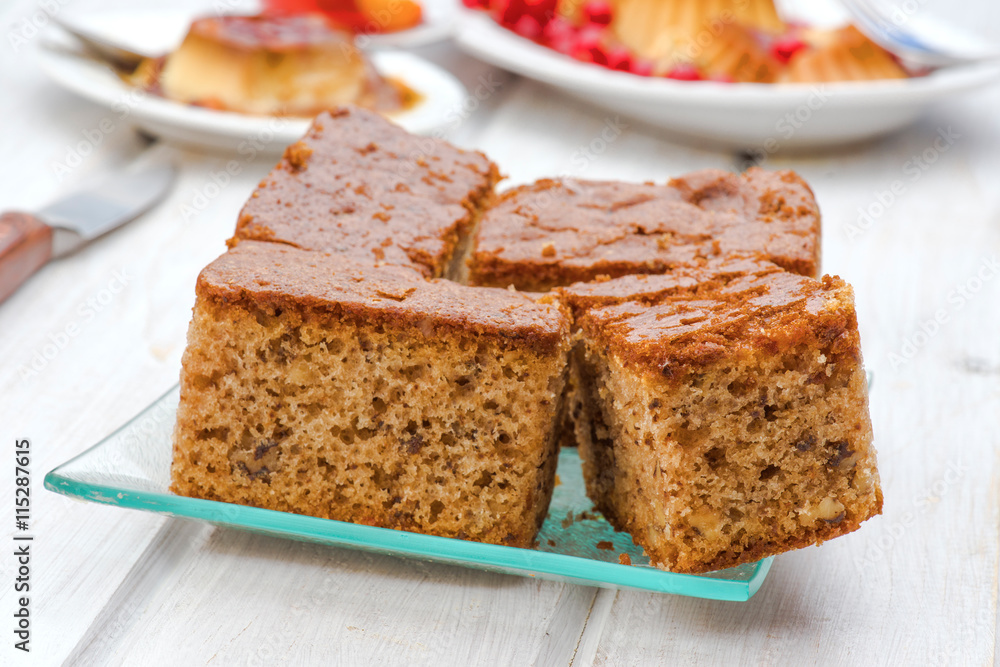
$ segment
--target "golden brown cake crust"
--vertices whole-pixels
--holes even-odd
[[[320,114],[303,139],[288,148],[282,160],[262,182],[242,210],[231,246],[244,239],[279,242],[305,249],[349,255],[353,257],[415,266],[431,277],[445,276],[453,254],[463,238],[475,231],[481,209],[489,202],[499,175],[496,166],[481,153],[462,150],[438,139],[414,136],[375,113],[355,108],[344,108]]]
[[[837,303],[837,293],[843,290],[850,295],[850,287],[839,277],[824,276],[820,281],[780,271],[739,276],[717,291],[701,297],[696,293],[664,296],[655,306],[637,300],[589,310],[578,321],[586,335],[605,345],[628,364],[633,364],[669,380],[683,381],[692,370],[716,362],[741,344],[776,352],[800,345],[828,348],[833,354],[859,356],[860,345],[856,320],[845,317],[846,309],[828,307],[832,300]],[[705,281],[711,283],[714,277],[706,272]]]
[[[241,305],[245,308],[294,308],[303,312],[304,319],[375,325],[383,324],[415,328],[427,337],[457,332],[497,338],[503,345],[529,347],[544,351],[554,350],[564,343],[569,327],[568,318],[559,306],[539,303],[526,295],[502,289],[465,287],[445,280],[425,281],[417,270],[403,266],[366,264],[340,255],[306,251],[280,244],[244,241],[202,270],[197,283],[197,296],[230,305]]]
[[[735,252],[759,252],[785,269],[804,275],[816,276],[819,271],[820,241],[820,217],[814,196],[806,184],[792,171],[770,172],[754,168],[742,175],[716,170],[699,171],[671,181],[666,185],[547,179],[506,192],[483,218],[471,264],[471,283],[539,291],[605,276],[661,273],[680,265]]]
[[[697,573],[730,567],[830,539],[857,529],[861,522],[881,512],[882,505],[852,291],[840,278],[828,276],[819,281],[768,268],[766,262],[745,258],[686,268],[680,276],[630,277],[562,291],[571,300],[575,290],[584,294],[575,306],[582,344],[574,351],[576,432],[589,497],[615,527],[629,532],[646,551],[653,564],[676,572]]]
[[[629,530],[656,566],[689,573],[724,568],[845,534],[882,508],[851,289],[838,278],[808,279],[819,271],[819,213],[810,189],[792,172],[697,172],[661,185],[546,180],[506,195],[488,215],[472,268],[473,284],[516,285],[522,292],[427,279],[444,275],[461,279],[462,259],[499,175],[486,157],[406,133],[371,113],[343,110],[320,116],[304,140],[293,145],[244,208],[229,251],[203,270],[184,365],[172,475],[176,493],[434,534],[529,547],[545,515],[554,482],[559,429],[573,421],[590,497],[616,528]],[[528,294],[564,285],[552,295]]]
[[[735,255],[696,261],[662,274],[635,274],[612,279],[603,276],[593,281],[577,283],[555,289],[561,300],[579,317],[587,310],[632,301],[647,303],[657,303],[673,295],[717,290],[736,279],[747,276],[760,276],[783,271],[780,266],[752,254]]]

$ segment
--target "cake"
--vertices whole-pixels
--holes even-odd
[[[206,16],[193,21],[181,45],[166,57],[146,60],[139,67],[132,80],[170,99],[187,104],[257,115],[313,116],[323,110],[350,103],[387,112],[404,108],[412,92],[383,79],[360,50],[354,47],[352,35],[338,29],[321,15],[261,16]]]
[[[779,81],[785,83],[860,81],[908,78],[907,74],[891,54],[864,35],[852,25],[836,30],[810,30],[803,33],[805,47],[796,52],[780,75]]]
[[[507,290],[463,287],[445,280],[427,280],[413,268],[389,265],[379,267],[338,254],[307,251],[276,243],[242,241],[201,272],[183,366],[172,470],[172,490],[178,494],[371,525],[529,548],[548,508],[557,463],[554,421],[561,393],[568,346],[568,321],[562,309]]]
[[[241,211],[234,240],[250,239],[285,243],[303,249],[323,251],[418,268],[429,277],[464,278],[466,256],[483,208],[490,202],[499,175],[496,166],[481,153],[462,150],[442,140],[416,137],[372,111],[345,108],[320,114],[302,140],[289,148],[280,162],[262,182]]]
[[[573,59],[612,70],[647,77],[661,77],[683,81],[709,81],[717,83],[810,83],[904,78],[910,75],[886,52],[852,26],[834,30],[811,28],[800,23],[784,23],[772,0],[541,0],[530,2],[511,2],[507,0],[462,0],[466,6],[486,11],[504,28]]]
[[[722,22],[713,30],[711,39],[693,40],[681,48],[678,54],[686,63],[691,63],[704,78],[728,82],[773,83],[779,75],[782,65],[771,53],[762,39],[750,29],[737,23]]]
[[[601,513],[618,529],[628,531],[656,565],[675,572],[698,573],[725,568],[824,541],[857,529],[861,522],[881,512],[881,498],[852,291],[841,279],[827,276],[817,280],[784,271],[765,261],[744,258],[727,267],[725,260],[667,275],[611,280],[598,286],[573,286],[564,290],[565,298],[575,302],[582,343],[574,352],[579,400],[576,430],[588,493]]]
[[[484,155],[406,133],[372,112],[344,108],[321,116],[254,192],[241,213],[227,252],[202,271],[184,357],[170,488],[182,495],[402,530],[525,548],[532,546],[552,498],[558,446],[579,443],[589,497],[616,528],[629,531],[657,567],[693,573],[729,567],[845,534],[881,509],[852,291],[839,277],[818,279],[820,218],[812,192],[793,172],[696,172],[662,185],[548,179],[492,198],[498,170]],[[474,236],[470,285],[461,285]]]
[[[642,273],[660,273],[692,261],[743,251],[759,251],[784,268],[803,275],[816,276],[819,272],[820,246],[820,214],[813,195],[806,183],[791,171],[769,172],[754,167],[741,176],[718,170],[698,171],[664,185],[558,179],[546,179],[505,192],[483,218],[470,264],[470,283],[540,292],[577,282]]]
[[[613,11],[610,27],[617,39],[638,55],[654,61],[683,59],[693,46],[714,41],[723,26],[734,24],[768,33],[780,33],[785,29],[771,0],[615,0],[611,3]]]

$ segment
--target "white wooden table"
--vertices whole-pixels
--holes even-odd
[[[52,263],[0,308],[0,480],[0,554],[0,664],[222,665],[289,664],[468,665],[798,664],[997,665],[998,569],[1000,562],[1000,196],[1000,87],[943,106],[905,132],[861,148],[820,156],[771,158],[766,167],[797,169],[814,187],[824,214],[824,267],[854,284],[867,366],[875,374],[871,405],[885,496],[885,513],[843,539],[778,557],[764,586],[749,603],[727,603],[559,584],[299,543],[69,500],[43,490],[42,475],[113,431],[176,383],[198,269],[220,253],[242,202],[273,161],[255,162],[188,221],[182,215],[228,158],[175,150],[183,172],[170,197],[155,211],[70,258]],[[625,127],[617,139],[581,162],[582,154],[613,117],[461,56],[445,44],[422,52],[454,70],[473,91],[485,80],[498,87],[453,133],[455,143],[485,150],[516,183],[553,174],[657,181],[701,167],[737,168],[739,157],[670,143],[639,127]],[[15,52],[7,36],[42,6],[23,0],[0,7],[5,42],[0,47],[0,206],[36,209],[90,174],[121,167],[145,146],[115,115],[46,84],[33,62],[34,42]],[[14,441],[30,438],[32,451],[31,653],[14,650]],[[107,117],[116,127],[94,147],[80,143]],[[872,204],[900,178],[906,190],[882,210]],[[934,151],[934,139],[948,127],[959,137],[944,151]],[[915,176],[909,166],[916,155],[934,162]],[[60,168],[74,151],[87,153],[66,174]],[[878,214],[859,224],[859,208]]]

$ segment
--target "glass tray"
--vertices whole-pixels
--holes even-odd
[[[226,503],[177,496],[168,491],[174,421],[180,392],[176,386],[135,418],[101,442],[45,475],[45,485],[48,490],[83,500],[210,522],[214,525],[380,553],[454,564],[485,570],[609,588],[628,588],[721,600],[746,601],[761,587],[773,559],[702,575],[674,574],[651,567],[643,552],[626,533],[617,532],[594,509],[586,495],[576,449],[563,449],[558,464],[559,479],[548,515],[533,549],[508,547],[373,527]],[[631,565],[619,564],[620,553],[629,555]]]

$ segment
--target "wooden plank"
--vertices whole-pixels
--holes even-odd
[[[210,535],[172,568],[164,568],[114,606],[136,611],[127,624],[111,626],[118,631],[112,640],[100,642],[103,632],[94,632],[93,644],[75,656],[85,664],[147,664],[168,655],[174,664],[315,664],[322,661],[334,664],[423,665],[568,664],[579,635],[579,609],[587,609],[595,589],[502,575],[219,529],[207,529]],[[185,531],[177,531],[174,542],[185,539]]]

